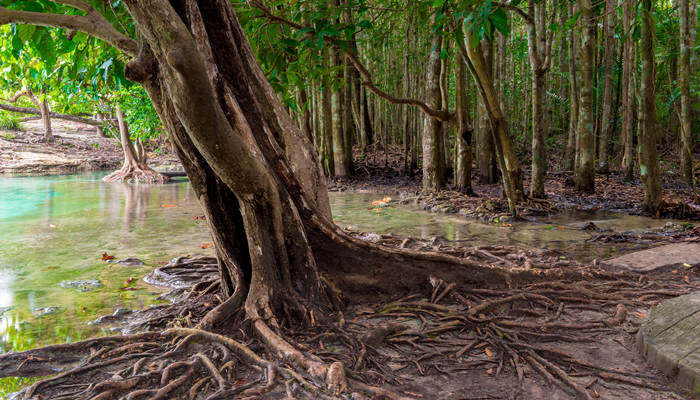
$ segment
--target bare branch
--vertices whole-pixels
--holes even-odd
[[[50,27],[57,27],[71,29],[82,32],[100,39],[108,43],[123,52],[131,56],[137,55],[138,51],[138,46],[136,41],[124,35],[117,30],[102,16],[94,10],[85,16],[77,15],[56,14],[15,10],[11,10],[0,6],[0,25],[11,23],[19,23]],[[66,2],[77,3],[82,3],[74,0],[65,0]]]

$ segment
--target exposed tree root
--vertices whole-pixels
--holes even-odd
[[[103,178],[103,181],[108,182],[121,182],[130,183],[153,184],[160,184],[168,182],[170,178],[154,170],[145,164],[140,164],[134,165],[126,164],[125,166],[118,170],[111,173]]]
[[[407,400],[431,395],[396,390],[406,386],[405,375],[450,374],[469,369],[487,369],[492,376],[512,372],[520,383],[540,379],[555,385],[575,399],[593,399],[603,383],[659,393],[669,390],[665,381],[657,376],[584,358],[574,350],[580,344],[632,328],[642,320],[635,314],[661,300],[699,289],[697,278],[688,283],[679,280],[673,273],[654,276],[619,275],[608,279],[539,282],[507,288],[466,287],[434,278],[431,289],[382,304],[372,309],[350,309],[325,318],[314,318],[315,323],[302,331],[284,330],[260,317],[259,303],[244,302],[234,296],[209,308],[209,313],[192,313],[189,322],[178,319],[178,323],[196,327],[171,327],[159,332],[93,339],[77,343],[53,346],[0,356],[0,376],[28,376],[55,375],[37,382],[23,392],[24,399],[129,399],[164,398],[223,399],[242,397],[311,399],[356,398]],[[185,304],[212,303],[211,289],[218,282],[205,279],[191,286]],[[212,268],[211,259],[179,259],[174,260],[164,272]],[[223,332],[209,330],[228,320]],[[395,366],[388,368],[387,349],[394,353],[390,360]]]

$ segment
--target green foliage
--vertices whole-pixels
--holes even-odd
[[[14,114],[2,111],[0,111],[0,130],[11,131],[23,131],[24,129],[17,116]],[[14,139],[14,135],[8,134],[4,136],[8,139]],[[7,137],[11,135],[13,137]]]

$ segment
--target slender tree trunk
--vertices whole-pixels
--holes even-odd
[[[49,143],[54,142],[54,137],[52,133],[51,121],[50,116],[50,107],[47,100],[44,95],[44,99],[39,103],[39,108],[41,112],[42,121],[44,128],[44,140]]]
[[[423,150],[423,189],[436,191],[444,189],[445,183],[445,169],[443,151],[444,143],[442,139],[442,135],[441,124],[439,120],[430,116],[426,115],[424,125],[422,146]],[[429,61],[427,66],[426,87],[426,101],[429,106],[434,109],[441,109],[442,101],[440,86],[441,58],[442,40],[440,35],[435,34],[432,41]]]
[[[528,31],[529,55],[532,74],[532,92],[531,96],[532,116],[532,165],[530,189],[531,198],[545,198],[544,184],[547,167],[546,150],[547,124],[545,120],[548,110],[546,96],[546,83],[548,66],[545,31],[546,21],[546,0],[536,5],[534,0],[530,0],[528,4],[528,13],[535,19],[535,24],[528,24]]]
[[[574,171],[576,165],[575,163],[577,151],[576,145],[577,141],[577,124],[579,116],[579,95],[578,80],[577,63],[579,43],[575,27],[568,30],[567,34],[569,58],[568,62],[570,91],[569,92],[569,102],[570,106],[569,115],[568,135],[565,156],[565,161],[566,169]],[[571,2],[568,2],[568,13],[569,19],[574,18],[574,9],[575,5]]]
[[[582,73],[582,80],[580,92],[580,116],[578,124],[579,138],[579,164],[576,169],[575,178],[576,188],[580,191],[592,193],[595,191],[595,117],[593,92],[594,78],[594,63],[596,23],[591,0],[582,0],[581,16],[583,28],[581,57]]]
[[[479,175],[481,183],[493,184],[498,182],[498,169],[496,157],[492,124],[486,106],[485,101],[479,93],[478,100],[478,149],[479,147],[478,155]],[[486,64],[486,68],[490,71],[492,70],[493,50],[493,43],[486,41],[482,41],[480,45],[482,47]]]
[[[604,60],[603,93],[602,105],[601,126],[598,150],[599,157],[598,162],[599,171],[605,173],[609,172],[609,149],[611,136],[614,126],[612,125],[611,116],[613,96],[613,77],[614,51],[615,17],[617,6],[617,0],[605,0],[604,23],[603,27],[604,33],[605,47],[603,56]]]
[[[623,29],[624,33],[623,52],[622,91],[622,129],[623,147],[624,145],[621,167],[626,180],[631,181],[634,174],[634,144],[635,140],[634,129],[635,88],[633,80],[633,69],[635,65],[635,57],[632,28],[633,2],[623,1]]]
[[[497,156],[502,173],[504,191],[509,202],[509,210],[513,216],[517,216],[517,203],[522,202],[525,198],[523,187],[522,171],[514,149],[512,141],[508,133],[506,122],[498,101],[490,71],[486,67],[486,61],[478,43],[474,45],[469,34],[467,34],[464,41],[458,40],[459,49],[475,79],[478,89],[486,104],[490,120],[494,127],[494,141]],[[469,47],[464,48],[465,42]]]
[[[311,122],[311,102],[307,94],[306,87],[302,87],[299,92],[300,102],[302,104],[298,105],[302,108],[301,119],[301,128],[303,133],[313,142],[313,131]]]
[[[640,133],[639,148],[638,152],[641,176],[645,194],[642,206],[643,211],[653,214],[657,212],[662,200],[662,195],[657,148],[656,104],[655,99],[654,77],[655,73],[653,35],[654,37],[654,24],[652,15],[653,9],[653,0],[642,0],[641,39],[642,72],[641,83],[641,117],[642,132]]]
[[[471,182],[472,166],[472,143],[473,129],[469,114],[469,102],[467,90],[467,67],[462,57],[457,56],[455,59],[455,74],[456,104],[457,122],[458,128],[456,140],[455,167],[455,185],[457,190],[463,193],[469,194],[473,194]]]
[[[691,187],[695,187],[693,158],[692,157],[692,128],[690,83],[691,75],[691,66],[690,62],[692,49],[690,45],[690,0],[678,0],[679,10],[680,40],[680,86],[681,108],[681,172],[685,180]]]
[[[325,77],[323,82],[322,97],[323,118],[322,153],[323,166],[327,177],[331,177],[335,175],[334,144],[333,138],[334,128],[334,116],[332,102],[333,93],[331,88],[332,84],[329,78]],[[335,50],[324,48],[323,64],[325,68],[332,66],[331,53]]]

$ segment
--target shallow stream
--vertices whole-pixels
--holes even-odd
[[[86,175],[0,178],[0,353],[23,350],[47,344],[67,342],[110,333],[106,328],[88,323],[119,308],[137,309],[161,302],[155,298],[167,289],[147,285],[140,279],[156,266],[182,255],[213,255],[206,223],[199,218],[203,213],[186,179],[159,186],[108,184],[101,181],[102,174]],[[661,226],[666,222],[642,217],[601,213],[572,214],[512,224],[487,224],[449,215],[429,213],[409,205],[372,206],[370,202],[383,198],[380,193],[330,193],[334,219],[340,226],[353,230],[430,238],[439,236],[476,245],[515,244],[530,247],[558,249],[579,259],[613,256],[621,246],[584,243],[596,233],[580,229],[587,222],[592,221],[601,228],[612,228],[617,231],[640,230]],[[1,379],[0,395],[15,390],[22,380]],[[127,265],[115,262],[130,257],[138,258],[144,265]]]

